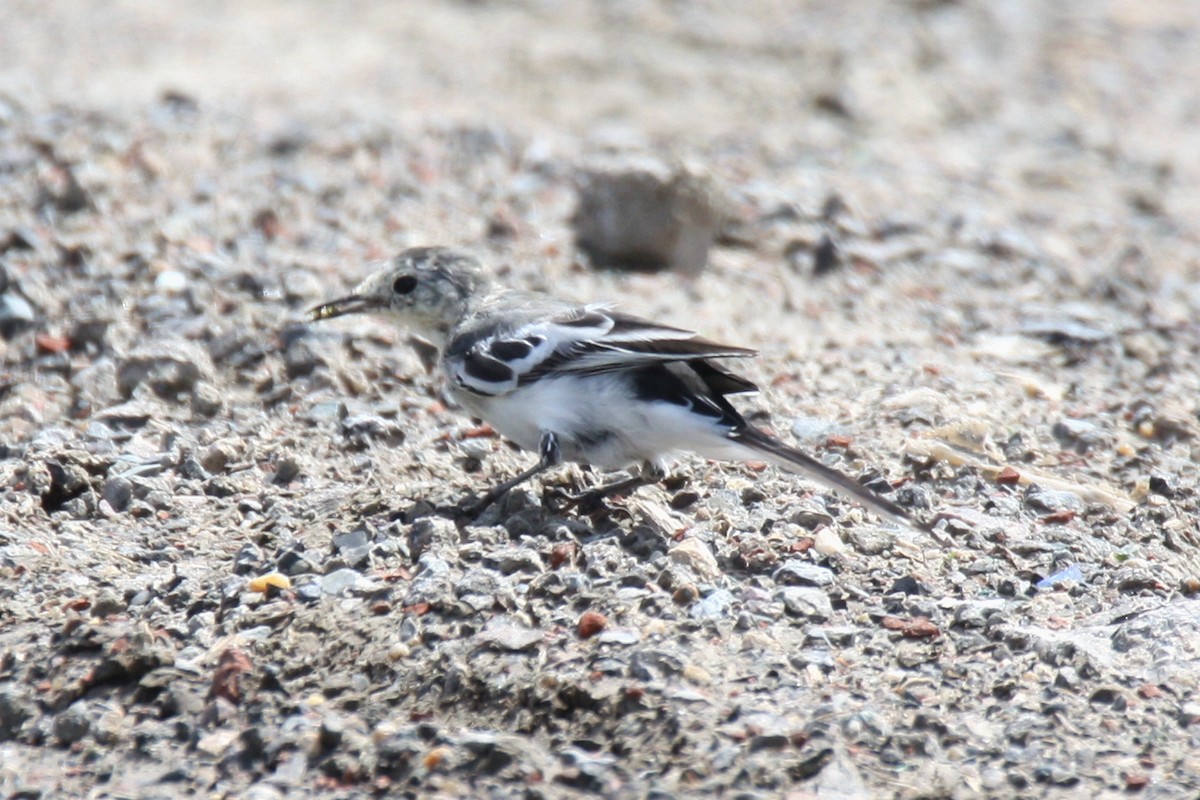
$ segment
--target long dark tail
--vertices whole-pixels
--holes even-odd
[[[773,464],[787,471],[798,473],[854,500],[884,518],[907,527],[921,527],[906,511],[890,500],[877,494],[852,478],[825,465],[811,456],[790,447],[762,432],[748,426],[729,433],[729,439],[743,445],[760,454]]]

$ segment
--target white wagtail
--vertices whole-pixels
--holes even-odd
[[[599,304],[580,304],[498,287],[474,257],[449,248],[423,247],[405,250],[349,294],[312,309],[312,319],[322,320],[353,313],[380,312],[400,319],[411,331],[437,347],[450,395],[463,407],[522,448],[539,452],[538,464],[491,489],[473,509],[481,509],[518,484],[566,460],[612,469],[641,464],[638,476],[599,490],[607,493],[661,480],[668,457],[686,450],[713,459],[750,461],[761,459],[846,494],[885,518],[911,526],[905,510],[850,478],[751,426],[726,398],[758,389],[753,383],[713,363],[714,359],[750,357],[755,350],[716,343],[692,332],[621,313]]]

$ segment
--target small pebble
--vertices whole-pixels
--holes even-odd
[[[159,273],[155,279],[155,287],[158,291],[170,294],[177,294],[186,290],[188,284],[188,280],[186,274],[177,270],[166,270]]]
[[[710,548],[698,538],[688,537],[672,546],[668,551],[668,557],[674,562],[688,567],[695,575],[703,580],[714,580],[721,576],[722,572]]]
[[[675,589],[672,595],[672,599],[677,605],[686,606],[694,602],[699,595],[697,587],[691,584],[684,584]]]
[[[443,746],[433,748],[427,753],[422,762],[426,769],[432,770],[435,769],[447,759],[451,753],[450,748]]]
[[[710,685],[713,681],[712,675],[705,669],[697,665],[692,664],[688,664],[683,667],[681,673],[682,677],[694,684],[704,686]]]
[[[320,577],[320,590],[327,595],[340,595],[356,586],[362,579],[361,575],[353,569],[342,568]]]
[[[292,585],[290,580],[287,576],[277,572],[273,572],[250,579],[248,587],[250,591],[262,593],[267,591],[272,588],[283,590],[291,588]]]
[[[590,611],[586,611],[580,618],[577,627],[577,631],[580,638],[585,639],[590,638],[606,628],[608,624],[608,618],[598,612]]]
[[[690,616],[697,620],[712,619],[717,619],[728,617],[731,613],[734,597],[730,591],[723,589],[718,589],[693,604],[689,610]]]
[[[832,528],[824,527],[817,531],[813,537],[813,549],[821,555],[826,557],[844,554],[847,550],[846,545]]]

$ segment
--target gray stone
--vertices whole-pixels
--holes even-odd
[[[689,615],[694,619],[700,620],[711,619],[720,619],[730,616],[734,600],[732,593],[724,589],[717,589],[693,604],[689,610]]]
[[[36,319],[36,312],[30,303],[19,295],[11,292],[0,294],[0,336],[11,338],[21,331],[31,327]]]
[[[798,559],[789,559],[776,569],[772,576],[776,583],[790,585],[806,585],[820,587],[830,586],[834,581],[835,576],[832,570]]]
[[[684,659],[676,653],[669,650],[657,648],[649,648],[636,651],[632,654],[630,662],[630,674],[637,679],[648,681],[677,675],[683,671],[685,664]]]
[[[247,574],[259,568],[263,560],[262,550],[252,543],[247,542],[239,550],[234,559],[234,572],[237,574]]]
[[[89,610],[93,616],[101,619],[125,611],[127,606],[123,596],[113,589],[103,589],[95,597]]]
[[[353,569],[344,568],[336,570],[321,577],[320,582],[321,590],[324,594],[336,596],[341,595],[357,586],[362,579],[361,575]]]
[[[833,608],[830,599],[823,591],[814,587],[802,586],[786,586],[779,590],[779,596],[789,614],[823,621],[829,619],[833,614]]]
[[[286,796],[284,792],[270,782],[266,781],[262,781],[253,785],[246,789],[242,796],[247,800],[283,800]]]
[[[101,497],[114,511],[119,512],[126,511],[133,496],[132,484],[126,477],[115,477],[107,480],[101,490]]]
[[[85,705],[85,701],[78,701],[55,716],[53,724],[53,735],[64,744],[72,744],[84,738],[91,731],[91,712]]]
[[[285,456],[276,461],[275,466],[275,472],[272,478],[272,483],[282,486],[286,486],[294,480],[301,474],[302,468],[300,462],[290,456]]]
[[[17,736],[23,725],[37,713],[37,708],[30,697],[22,690],[15,686],[10,685],[0,688],[0,742],[11,740]]]
[[[85,399],[95,407],[106,407],[116,402],[120,397],[117,385],[117,372],[116,365],[111,358],[105,357],[97,360],[72,375],[71,384],[77,391],[82,399]],[[100,419],[100,414],[93,414],[93,419]]]
[[[459,531],[451,520],[433,517],[425,517],[415,521],[410,528],[408,533],[409,547],[413,557],[419,560],[427,553],[450,555],[459,545]]]
[[[316,368],[325,364],[324,359],[308,340],[304,338],[294,338],[289,342],[284,354],[284,366],[288,378],[293,380],[311,374]]]
[[[346,404],[340,400],[329,400],[315,403],[310,406],[300,414],[301,418],[316,424],[323,424],[333,421],[338,421],[346,418],[349,413]]]
[[[404,605],[408,606],[423,603],[437,604],[452,598],[453,588],[449,565],[446,561],[426,552],[418,561],[419,571],[414,577],[404,598]]]
[[[467,571],[454,585],[454,594],[459,598],[471,595],[479,595],[494,599],[497,595],[506,594],[511,590],[508,581],[491,571],[477,568]]]
[[[545,639],[544,632],[531,629],[519,624],[508,617],[499,617],[490,620],[475,638],[478,644],[494,649],[517,652],[534,649]]]
[[[307,554],[296,550],[287,550],[280,554],[276,561],[277,568],[286,575],[293,576],[315,573],[319,571],[318,563]]]
[[[864,555],[879,555],[889,550],[894,544],[896,536],[884,529],[870,526],[856,526],[848,532],[847,537],[853,550]]]
[[[1027,336],[1045,339],[1053,343],[1077,342],[1087,344],[1096,344],[1112,338],[1113,332],[1104,328],[1087,324],[1064,316],[1028,321],[1020,326],[1019,332]]]
[[[340,421],[340,430],[351,448],[361,450],[374,443],[393,446],[403,443],[405,437],[404,430],[398,423],[373,414],[361,414],[346,417]]]
[[[161,397],[172,399],[182,393],[190,393],[201,379],[211,379],[213,372],[212,362],[207,352],[197,344],[186,340],[167,340],[145,345],[136,350],[118,364],[117,381],[119,390],[124,397],[130,397],[138,386],[146,386]]]
[[[595,642],[602,644],[608,644],[631,645],[640,642],[642,638],[641,634],[636,629],[630,628],[609,628],[595,636]]]
[[[1064,444],[1071,444],[1082,452],[1105,442],[1108,437],[1104,430],[1097,424],[1082,419],[1065,418],[1056,423],[1052,429],[1052,434]]]
[[[1003,613],[1004,600],[984,600],[982,601],[970,601],[964,602],[955,609],[954,618],[954,625],[966,628],[983,628],[992,616]],[[931,617],[934,615],[926,613],[919,616]]]
[[[339,554],[350,567],[357,568],[365,567],[368,563],[371,543],[368,533],[364,528],[357,528],[351,531],[333,536],[332,542],[334,551]]]
[[[323,595],[323,591],[321,585],[317,582],[309,582],[296,586],[295,591],[298,598],[305,602],[317,602]]]
[[[1080,496],[1074,492],[1060,491],[1041,488],[1035,485],[1031,487],[1025,495],[1024,502],[1027,507],[1037,511],[1050,513],[1063,512],[1082,513],[1086,507],[1084,502]]]
[[[521,572],[526,572],[534,574],[541,574],[545,569],[541,556],[536,550],[526,547],[505,547],[486,553],[484,557],[484,563],[497,569],[505,575]]]
[[[191,411],[197,415],[204,417],[215,417],[225,409],[225,396],[216,386],[206,380],[198,380],[192,390],[191,401]]]

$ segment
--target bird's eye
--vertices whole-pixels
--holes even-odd
[[[408,275],[403,275],[395,279],[392,286],[393,290],[396,294],[405,295],[409,294],[416,288],[417,282],[416,276]]]

